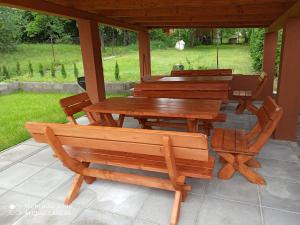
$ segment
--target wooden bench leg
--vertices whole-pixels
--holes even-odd
[[[88,184],[92,184],[96,179],[97,178],[93,177],[84,176],[84,181]],[[85,168],[88,168],[90,164],[91,163],[85,162],[83,162],[83,165],[87,167]]]
[[[65,199],[64,204],[68,205],[72,203],[78,195],[79,191],[84,179],[84,176],[79,174],[76,174],[76,175],[71,186],[71,188],[66,198]]]
[[[263,177],[254,171],[249,167],[251,167],[258,168],[255,166],[260,166],[259,162],[252,156],[240,155],[238,154],[234,156],[233,154],[227,153],[222,153],[218,152],[219,156],[223,158],[226,162],[226,164],[219,170],[218,175],[219,178],[224,180],[229,179],[233,176],[236,171],[239,171],[246,179],[252,183],[261,185],[265,185],[266,183]]]
[[[152,129],[152,127],[145,124],[147,121],[147,119],[143,118],[138,118],[139,123],[142,127],[142,129]]]
[[[246,162],[246,165],[253,168],[261,168],[261,164],[254,158],[250,159],[250,160]]]
[[[172,210],[171,219],[171,223],[169,224],[174,225],[176,225],[178,222],[179,215],[180,213],[180,209],[182,198],[182,192],[180,191],[176,191],[175,193],[175,197]]]
[[[240,101],[236,108],[235,113],[238,114],[242,114],[247,107],[247,101],[245,100],[240,100]]]
[[[252,114],[256,115],[259,109],[254,105],[253,106],[252,102],[247,105],[247,110],[251,112]]]

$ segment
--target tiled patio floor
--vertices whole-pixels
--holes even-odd
[[[9,149],[0,154],[0,224],[37,225],[63,225],[67,224],[86,225],[168,225],[174,193],[131,185],[98,180],[91,185],[84,185],[79,196],[71,206],[67,207],[63,205],[63,201],[69,189],[73,174],[62,166],[60,162],[53,158],[51,150],[48,146],[36,143],[32,140],[27,141]],[[295,143],[271,140],[264,148],[258,158],[263,167],[259,171],[267,180],[267,186],[259,186],[251,184],[237,174],[231,180],[225,181],[220,180],[216,177],[211,181],[188,179],[188,183],[192,184],[192,191],[188,196],[187,200],[182,206],[179,225],[300,225],[300,162],[297,155],[298,151]],[[248,129],[255,121],[255,117],[248,115],[237,116],[233,113],[234,105],[230,104],[225,108],[229,120],[224,124],[219,124],[215,126],[238,127]],[[138,127],[137,123],[131,119],[126,119],[126,127]],[[80,122],[85,123],[87,118],[80,118]],[[216,164],[215,175],[220,165]],[[142,172],[127,170],[131,172]]]

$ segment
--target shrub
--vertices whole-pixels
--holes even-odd
[[[64,79],[67,77],[66,71],[63,63],[61,66],[61,74]]]
[[[52,63],[50,68],[51,76],[51,77],[55,78],[56,76],[56,72],[55,65],[56,64]]]
[[[76,63],[74,63],[73,67],[74,65],[74,74],[75,78],[78,78],[79,77],[79,73]]]
[[[119,67],[118,63],[116,60],[115,69],[115,73],[114,71],[115,79],[116,80],[118,80],[116,81],[120,80]]]
[[[34,74],[33,67],[31,62],[29,62],[28,66],[29,76],[32,77],[33,77]]]
[[[2,70],[2,74],[4,78],[5,79],[9,79],[10,77],[9,71],[8,70],[6,66],[3,66]]]
[[[21,63],[17,62],[16,67],[16,75],[19,76],[21,75],[21,69],[20,64]]]
[[[42,78],[43,76],[44,78],[44,69],[42,64],[39,64],[39,72]]]
[[[253,69],[257,71],[261,71],[262,67],[263,53],[263,49],[264,39],[265,29],[261,28],[256,28],[252,30],[250,38],[250,53],[252,60],[252,65]]]

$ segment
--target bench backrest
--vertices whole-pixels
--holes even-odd
[[[224,76],[228,75],[231,76],[232,74],[232,69],[210,69],[208,70],[181,70],[183,71],[173,70],[171,72],[171,76]]]
[[[165,81],[161,82],[146,82],[138,84],[134,87],[134,95],[135,97],[166,98],[179,98],[186,99],[184,98],[199,99],[216,99],[224,101],[228,101],[229,97],[229,90],[230,88],[229,83],[225,82],[175,82],[169,81],[171,82]]]
[[[266,74],[268,73],[262,72],[260,76],[258,78],[259,83],[258,85],[253,92],[252,97],[253,99],[257,99],[259,95],[260,95],[266,84],[268,80],[268,75]]]
[[[249,138],[250,150],[250,151],[257,152],[257,154],[260,150],[266,143],[276,128],[282,116],[283,112],[282,108],[278,106],[274,99],[270,98],[272,97],[267,97],[263,104],[259,109],[256,116],[257,116],[257,122],[253,129],[248,133]]]
[[[207,136],[203,134],[196,134],[180,132],[147,130],[128,128],[105,127],[97,126],[88,126],[65,124],[41,123],[34,122],[26,124],[26,128],[37,142],[46,143],[48,142],[45,132],[47,127],[51,129],[60,142],[60,144],[66,146],[97,150],[98,149],[114,152],[120,152],[140,154],[142,158],[144,154],[152,156],[164,156],[163,147],[163,138],[167,136],[170,140],[175,159],[186,159],[204,161],[208,161],[208,149]]]
[[[87,93],[85,92],[86,93],[82,93],[68,97],[61,99],[59,102],[64,111],[64,112],[66,115],[68,120],[73,124],[77,124],[77,123],[74,117],[74,114],[81,112],[83,108],[88,106],[92,104]]]

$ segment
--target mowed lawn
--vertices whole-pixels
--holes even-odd
[[[57,65],[56,68],[56,78],[50,77],[50,66],[53,61],[51,49],[51,45],[47,44],[23,44],[18,46],[17,51],[10,53],[0,53],[0,68],[4,65],[8,67],[10,73],[14,76],[16,69],[16,63],[19,61],[23,76],[15,77],[10,80],[33,81],[75,82],[74,71],[74,63],[76,63],[80,75],[83,74],[83,69],[80,48],[78,45],[73,45],[59,44],[55,45],[55,57]],[[183,64],[185,69],[212,68],[217,68],[217,53],[216,46],[199,46],[194,48],[188,48],[182,51],[175,50],[174,48],[164,49],[155,49],[151,51],[152,61],[152,74],[155,75],[169,74],[174,64]],[[106,48],[103,55],[105,80],[111,82],[115,82],[114,74],[116,61],[118,62],[120,71],[121,81],[139,81],[139,63],[137,46],[129,46],[115,48],[113,57],[111,48]],[[251,60],[249,52],[249,46],[245,45],[221,45],[219,48],[219,68],[232,68],[234,73],[251,74],[254,72],[251,66]],[[30,61],[33,65],[34,73],[34,77],[29,77],[28,72],[28,65]],[[67,74],[67,78],[63,79],[61,75],[61,64],[64,64]],[[43,65],[45,72],[45,76],[41,77],[39,73],[39,64]]]
[[[30,136],[25,128],[25,123],[29,121],[33,121],[54,122],[63,123],[67,121],[64,113],[60,107],[58,101],[62,98],[72,94],[40,93],[35,93],[19,92],[14,94],[2,95],[0,97],[0,151],[9,147],[17,144],[29,138]],[[111,95],[107,97],[113,97]],[[118,94],[113,96],[119,96]]]

